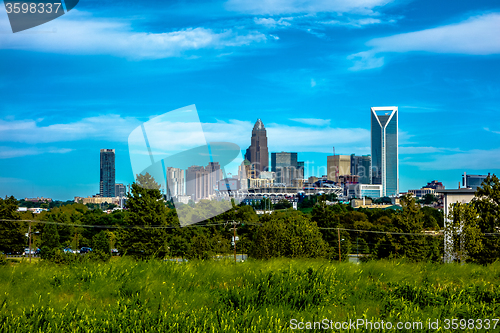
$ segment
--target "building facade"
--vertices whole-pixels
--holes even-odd
[[[262,123],[261,119],[258,119],[253,128],[252,132],[251,143],[250,147],[246,151],[245,157],[251,164],[251,168],[254,172],[252,178],[257,178],[261,171],[268,171],[269,167],[269,157],[267,137],[267,133],[263,123]]]
[[[100,193],[99,191],[101,197],[115,197],[115,149],[101,149],[100,152]]]
[[[218,162],[210,162],[206,167],[198,166],[192,166],[187,169],[186,174],[186,195],[190,195],[193,201],[197,202],[203,199],[210,199],[215,196],[215,192],[218,188],[218,184],[222,177],[222,171]]]
[[[334,155],[332,156],[327,156],[327,179],[335,182],[339,182],[339,176],[347,176],[351,175],[351,155]]]
[[[353,184],[352,184],[347,185],[347,191],[346,196],[349,198],[363,198],[368,197],[373,199],[380,198],[382,193],[382,186],[380,185]]]
[[[280,153],[273,152],[275,153],[271,153],[271,171],[273,172],[277,172],[277,168],[284,167],[291,167],[289,166],[297,167],[298,165],[297,154],[296,152],[278,152]]]
[[[444,227],[445,231],[444,240],[444,263],[451,263],[457,259],[461,259],[461,254],[454,251],[454,238],[448,227],[452,221],[449,218],[450,210],[455,203],[459,203],[466,204],[471,202],[475,194],[475,190],[470,188],[462,188],[458,189],[438,190],[437,193],[443,195],[443,205]]]
[[[298,180],[303,179],[304,175],[304,162],[299,162],[297,157],[297,153],[293,152],[281,152],[279,153],[271,153],[271,169],[276,175],[276,183],[280,183],[288,186],[292,186],[294,182]]]
[[[185,195],[186,191],[185,190],[185,173],[183,169],[171,167],[167,167],[165,171],[166,171],[167,188],[166,195],[167,201],[176,197]]]
[[[190,166],[186,171],[186,195],[190,196],[193,201],[196,201],[203,197],[202,186],[203,180],[202,180],[205,169],[203,166]]]
[[[115,186],[115,195],[118,197],[125,197],[126,195],[126,186],[122,183],[116,183]]]
[[[464,171],[464,175],[462,177],[462,186],[465,188],[470,188],[475,190],[479,187],[481,187],[482,182],[491,174],[485,175],[472,175],[466,174]]]
[[[351,164],[350,165],[350,171],[351,175],[355,175],[358,176],[359,182],[361,184],[371,184],[372,179],[371,170],[371,155],[356,156],[352,153],[350,160]]]
[[[428,194],[435,195],[439,194],[437,192],[445,189],[444,185],[436,180],[431,181],[433,182],[428,182],[426,185],[419,189],[411,189],[407,192],[418,198],[422,198],[426,196]]]
[[[372,180],[372,184],[378,184],[382,185],[383,196],[397,196],[399,193],[399,169],[398,146],[398,107],[371,107],[371,142]]]

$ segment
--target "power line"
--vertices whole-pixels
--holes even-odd
[[[150,225],[119,225],[121,226],[113,225],[92,225],[69,223],[57,222],[53,221],[31,220],[20,220],[0,219],[0,221],[13,222],[26,222],[57,225],[66,226],[80,227],[89,228],[114,229],[130,229],[134,228],[151,229],[171,229],[187,227],[204,227],[213,226],[226,225],[232,221],[219,222],[215,223],[195,224],[187,225],[171,226],[173,225],[168,226],[156,225],[158,226]],[[259,226],[263,224],[258,223],[248,222],[242,222],[240,223],[251,225],[257,225]]]
[[[17,222],[26,222],[46,224],[52,224],[56,225],[89,228],[114,229],[130,229],[134,228],[151,229],[170,229],[190,227],[203,227],[224,225],[225,226],[233,222],[229,221],[215,223],[197,224],[173,226],[149,225],[122,225],[118,226],[114,225],[91,225],[57,222],[51,221],[29,220],[20,220],[0,219],[0,221]],[[329,227],[318,227],[319,229],[326,230],[336,230],[338,229],[344,231],[380,234],[400,235],[415,236],[440,236],[443,234],[417,233],[407,233],[403,232],[381,231],[367,230]],[[238,221],[241,223],[247,225],[262,226],[262,223]],[[482,233],[482,236],[500,236],[500,233]]]

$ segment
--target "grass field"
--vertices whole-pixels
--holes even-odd
[[[57,266],[42,262],[34,264],[23,263],[0,267],[0,332],[271,332],[292,331],[290,322],[293,318],[298,322],[319,322],[325,319],[336,321],[363,319],[374,322],[382,320],[391,322],[422,321],[424,330],[418,332],[436,332],[426,328],[428,318],[443,320],[447,318],[472,319],[500,317],[500,263],[489,266],[422,264],[382,261],[359,264],[341,264],[318,260],[295,260],[248,261],[234,265],[231,261],[178,263],[157,261],[136,262],[126,258],[115,258],[109,263],[82,263],[70,266]],[[359,329],[355,332],[372,331],[368,329]]]

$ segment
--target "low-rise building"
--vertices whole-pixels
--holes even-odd
[[[40,202],[44,202],[49,203],[53,201],[51,198],[38,197],[36,198],[24,198],[24,201],[37,203]]]
[[[120,205],[120,197],[109,197],[93,196],[91,197],[85,197],[87,198],[81,197],[75,197],[74,200],[75,203],[90,204],[104,204],[104,203]]]
[[[362,198],[366,197],[373,198],[373,199],[382,197],[382,185],[366,184],[350,184],[346,187],[347,189],[347,197],[352,198]]]
[[[480,187],[483,181],[489,176],[491,176],[489,172],[488,175],[468,175],[465,171],[462,177],[462,186],[466,188],[470,188],[475,190],[479,187]]]
[[[436,191],[444,196],[443,201],[443,206],[444,224],[445,230],[451,222],[448,218],[452,205],[456,203],[461,203],[463,204],[470,203],[474,197],[475,193],[475,189],[467,188],[461,188],[459,189],[438,190]],[[459,254],[452,252],[453,246],[453,236],[445,233],[444,250],[444,262],[452,262],[458,258]]]

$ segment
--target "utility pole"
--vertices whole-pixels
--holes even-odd
[[[29,223],[28,237],[29,235],[29,262],[31,265],[31,220]]]
[[[236,224],[239,224],[239,222],[232,220],[227,222],[232,222],[233,226],[233,240],[234,256],[234,260],[236,264],[236,227],[235,229]]]
[[[236,223],[237,222],[233,221],[233,230],[234,236],[233,234],[234,250],[234,260],[236,264],[236,229],[235,227]]]
[[[338,227],[338,238],[339,254],[339,262],[341,262],[341,244],[340,235],[340,231]]]

